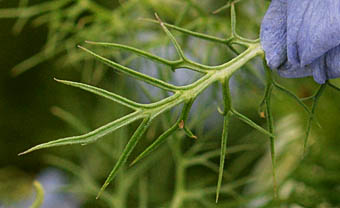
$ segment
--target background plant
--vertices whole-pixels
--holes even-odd
[[[125,143],[137,127],[134,123],[127,128],[118,131],[95,144],[82,147],[55,148],[28,156],[20,160],[32,166],[43,160],[51,164],[66,170],[73,176],[68,189],[82,197],[83,206],[124,207],[175,207],[180,204],[184,207],[245,206],[270,206],[273,192],[271,185],[263,187],[268,178],[262,170],[271,174],[271,161],[266,161],[263,169],[259,161],[270,158],[265,154],[268,147],[268,138],[232,117],[228,143],[229,154],[224,175],[219,204],[214,204],[215,198],[220,149],[220,141],[223,117],[216,111],[218,107],[223,108],[223,100],[220,91],[220,86],[214,84],[202,94],[194,104],[186,125],[198,139],[197,141],[187,137],[184,131],[178,131],[168,139],[167,143],[131,168],[123,167],[113,184],[103,194],[101,200],[93,200],[107,174],[116,162]],[[58,35],[67,25],[65,19],[69,18],[70,28],[77,28],[74,23],[81,16],[87,17],[87,12],[72,18],[68,11],[81,6],[81,1],[75,1],[57,10],[51,10],[43,15],[54,14],[63,18],[42,18],[40,14],[31,23],[46,19],[50,35],[47,39],[46,49],[35,60],[39,62],[48,57],[57,68],[63,62],[63,70],[39,70],[51,65],[43,64],[28,72],[10,81],[24,84],[23,79],[33,80],[30,76],[37,77],[43,73],[44,87],[53,85],[56,99],[46,95],[47,104],[33,105],[37,108],[48,105],[59,105],[51,111],[70,125],[72,129],[55,119],[48,128],[41,128],[41,123],[46,117],[39,117],[33,120],[39,120],[39,132],[29,144],[27,139],[11,151],[13,156],[20,151],[39,142],[36,138],[47,138],[43,141],[51,141],[51,134],[55,138],[87,132],[114,119],[131,112],[126,108],[87,94],[54,83],[50,78],[55,77],[76,80],[102,88],[144,103],[156,101],[169,96],[147,85],[140,84],[109,71],[101,64],[74,46],[86,40],[91,40],[120,43],[140,48],[171,60],[175,60],[176,56],[168,38],[162,32],[159,25],[143,21],[137,21],[138,17],[153,18],[154,10],[162,17],[163,21],[187,29],[224,38],[231,33],[228,22],[230,13],[225,11],[213,16],[211,12],[223,6],[223,2],[197,3],[193,1],[171,1],[160,4],[155,1],[144,1],[139,4],[128,1],[117,7],[113,11],[120,11],[129,8],[124,15],[118,13],[117,18],[127,18],[119,22],[123,27],[110,22],[111,18],[103,18],[100,11],[94,12],[93,22],[75,32],[71,29],[65,29],[64,36]],[[295,136],[291,143],[283,143],[282,152],[278,151],[277,166],[279,196],[287,205],[298,204],[302,206],[335,206],[339,203],[327,190],[332,183],[336,194],[336,171],[337,152],[330,149],[336,149],[336,135],[336,126],[330,116],[338,112],[336,105],[336,92],[327,87],[316,111],[319,122],[323,129],[312,128],[316,130],[312,136],[314,144],[303,161],[298,153],[302,151],[304,132],[307,115],[291,97],[278,88],[274,88],[272,103],[273,114],[275,118],[277,141],[281,142]],[[233,104],[237,110],[265,128],[265,120],[256,113],[266,86],[266,79],[261,66],[261,60],[256,60],[237,72],[231,82],[231,93]],[[147,61],[123,50],[94,46],[93,50],[102,56],[110,58],[116,62],[172,83],[184,85],[196,80],[198,74],[179,69],[175,73],[165,67]],[[208,65],[218,65],[236,56],[226,45],[207,42],[172,30],[185,55],[196,62]],[[251,1],[244,1],[237,4],[238,30],[245,37],[256,38],[260,21],[265,10],[264,4],[258,4]],[[175,122],[181,110],[177,108],[156,119],[131,157],[134,158]],[[280,83],[293,91],[301,97],[311,96],[317,87],[310,79],[294,80],[285,80],[275,77]],[[33,67],[26,63],[16,66],[16,72]],[[313,169],[317,171],[308,181],[308,174],[300,171]],[[325,151],[335,155],[326,160],[321,159]],[[290,191],[287,195],[279,192],[287,186]],[[54,153],[54,156],[42,156],[43,153]],[[183,15],[177,15],[172,11],[183,11]],[[255,202],[265,198],[265,202],[261,204]],[[293,158],[290,152],[297,152],[297,156]],[[177,79],[185,75],[189,80]],[[279,168],[288,163],[290,168]],[[296,133],[286,136],[288,130]],[[318,159],[323,165],[315,166]],[[308,197],[321,200],[304,200]],[[325,177],[321,177],[319,172],[324,172]],[[40,110],[35,110],[36,114],[42,114]],[[31,171],[38,168],[26,167]],[[53,46],[59,50],[49,50]],[[111,35],[118,31],[122,34]],[[141,8],[138,13],[134,8]],[[240,53],[243,48],[236,48]],[[8,108],[9,103],[3,101]],[[295,141],[301,145],[294,145]]]

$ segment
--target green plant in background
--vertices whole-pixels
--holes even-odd
[[[247,64],[254,58],[263,54],[259,41],[244,38],[236,33],[236,20],[235,3],[242,2],[238,14],[241,20],[238,27],[249,36],[254,36],[254,24],[246,24],[242,17],[252,15],[251,8],[259,8],[256,3],[248,1],[230,1],[218,11],[231,7],[231,37],[223,38],[204,34],[215,30],[220,34],[224,33],[222,25],[226,25],[226,19],[211,15],[197,2],[189,0],[171,7],[172,1],[161,3],[169,6],[168,10],[155,1],[144,1],[138,5],[137,1],[127,1],[114,8],[113,14],[93,1],[61,1],[57,4],[52,2],[26,8],[0,11],[0,16],[5,17],[16,16],[20,13],[25,18],[43,14],[33,21],[38,22],[45,19],[51,28],[45,50],[14,68],[15,73],[23,72],[42,61],[60,54],[71,64],[82,62],[90,71],[94,69],[100,71],[82,76],[85,83],[55,79],[61,83],[82,89],[120,104],[122,107],[103,102],[93,114],[111,119],[112,108],[119,118],[92,131],[90,127],[77,117],[57,106],[51,111],[83,135],[64,138],[38,145],[22,153],[28,153],[35,150],[62,145],[97,143],[91,152],[77,152],[78,159],[82,163],[81,167],[74,161],[54,156],[45,157],[48,163],[70,172],[76,176],[68,190],[81,194],[90,203],[105,207],[247,207],[274,207],[281,200],[281,206],[295,205],[304,194],[298,191],[283,192],[289,187],[300,188],[299,179],[292,179],[295,172],[299,175],[298,164],[303,164],[302,157],[293,157],[288,153],[293,150],[298,151],[297,146],[303,146],[300,138],[305,137],[304,147],[306,147],[320,96],[327,85],[339,89],[333,84],[322,85],[315,95],[302,99],[275,81],[271,71],[265,67],[265,77],[259,72],[260,64],[256,63]],[[175,48],[175,55],[164,36],[159,37],[153,27],[148,28],[151,43],[146,43],[134,34],[128,34],[139,28],[141,22],[131,21],[136,17],[127,15],[138,7],[142,14],[149,15],[148,6],[153,8],[164,17],[169,18],[174,24],[164,23],[156,14],[156,20],[145,19],[146,21],[159,24]],[[121,73],[149,84],[145,85],[130,81],[115,80],[114,85],[121,85],[120,95],[93,85],[110,82],[103,75],[103,67],[83,52],[74,48],[74,44],[83,40],[94,40],[107,40],[107,42],[86,41],[92,46],[96,46],[95,52],[83,46],[79,47],[106,65]],[[292,104],[284,98],[295,100],[308,115],[307,131],[304,136],[301,118],[306,116],[293,109],[283,109],[278,113],[277,99],[286,104]],[[173,75],[188,68],[198,74],[196,81],[180,86],[170,83],[175,79]],[[251,115],[257,107],[254,103],[254,97],[259,98],[264,84],[265,92],[259,108],[261,116],[266,118],[267,128],[262,127],[263,121]],[[157,63],[158,78],[149,75],[147,63],[137,57],[139,56]],[[285,121],[278,120],[275,132],[272,111],[282,117],[285,113],[294,111],[294,115]],[[129,137],[131,132],[120,127],[129,126],[137,120],[142,120],[126,145],[122,140]],[[259,163],[268,156],[262,155],[265,150],[266,141],[265,137],[269,137],[271,162]],[[97,183],[105,177],[105,169],[114,163],[114,167],[102,187]],[[141,90],[151,103],[136,102],[127,97],[140,97]],[[171,8],[175,10],[178,5],[185,6],[178,18],[172,17]],[[209,125],[209,117],[215,121],[218,116],[213,113],[218,110],[223,124]],[[291,137],[297,138],[294,142],[286,143],[275,150],[274,143],[283,141]],[[169,60],[145,50],[149,49],[155,52],[164,49]],[[170,32],[168,28],[186,35],[180,40]],[[274,181],[270,186],[261,187],[269,179],[267,174],[271,174]],[[98,140],[111,133],[115,141]],[[298,129],[296,134],[285,136],[287,129]],[[192,44],[193,37],[207,41],[200,44]],[[160,89],[160,96],[156,96],[150,85]],[[126,163],[130,155],[135,158],[129,167]],[[226,156],[230,156],[227,165],[228,171],[224,171]],[[221,142],[215,139],[223,128]],[[204,99],[199,97],[209,91],[209,96]],[[309,100],[313,100],[311,110],[307,106]],[[279,127],[286,123],[290,123],[284,130]],[[233,82],[233,78],[243,86],[239,87]],[[100,195],[102,201],[91,201]],[[113,40],[129,44],[109,43]],[[213,203],[219,199],[219,194],[223,195],[218,204]],[[240,92],[235,96],[235,88],[239,88]],[[22,17],[17,25],[24,24]],[[142,72],[131,69],[137,66]],[[217,44],[228,47],[230,51],[219,46]],[[107,30],[107,24],[115,26]],[[243,126],[242,122],[256,130]],[[263,203],[256,203],[261,199],[266,199]],[[141,152],[135,156],[134,149]],[[113,186],[106,189],[111,181]],[[83,27],[79,27],[80,22],[84,23]],[[281,94],[273,93],[277,89]],[[331,204],[337,203],[331,198]],[[249,83],[254,78],[255,84]],[[135,55],[127,55],[126,51]],[[227,148],[227,142],[232,145]],[[139,90],[135,95],[134,89]],[[172,155],[168,159],[165,155]]]
[[[123,4],[118,2],[107,3],[90,0],[82,0],[76,1],[68,0],[64,0],[56,2],[52,1],[48,1],[27,7],[29,2],[26,0],[20,0],[19,5],[20,8],[0,9],[0,18],[19,18],[13,29],[16,33],[20,32],[29,19],[33,19],[32,24],[36,26],[47,24],[49,29],[46,44],[42,51],[24,61],[13,68],[12,75],[18,75],[26,71],[51,58],[57,58],[64,62],[74,66],[74,68],[92,66],[96,70],[90,69],[83,72],[83,76],[86,81],[91,80],[96,83],[100,80],[104,69],[94,63],[92,59],[88,59],[74,47],[74,44],[83,40],[90,39],[94,36],[100,39],[109,41],[116,40],[123,40],[129,37],[126,35],[141,27],[135,19],[141,16],[148,16],[145,10],[150,7],[156,9],[161,8],[159,3],[152,1],[146,1],[142,4],[137,1],[127,1]],[[109,29],[107,25],[115,25]],[[134,39],[130,37],[129,42]],[[139,14],[132,16],[129,14]]]
[[[31,206],[31,208],[37,208],[41,207],[42,203],[43,205],[44,194],[44,190],[42,186],[38,181],[34,181],[33,184],[34,187],[36,191],[36,198],[34,202]]]

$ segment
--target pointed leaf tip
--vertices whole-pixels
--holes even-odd
[[[166,27],[165,26],[163,22],[160,18],[157,13],[154,13],[155,17],[162,27]]]
[[[27,154],[36,150],[40,148],[36,148],[38,147],[36,146],[34,147],[33,147],[25,151],[18,154],[18,156],[23,156],[21,155]]]
[[[77,45],[77,47],[83,50],[88,50],[86,48],[80,45]]]
[[[139,126],[134,133],[124,148],[124,149],[118,160],[107,178],[100,190],[97,196],[97,198],[99,198],[101,194],[107,187],[110,183],[116,176],[120,168],[126,163],[127,159],[141,138],[147,130],[151,123],[152,119],[148,117],[141,122]]]
[[[137,163],[137,157],[136,159],[132,161],[129,165],[129,167],[133,167],[131,166],[135,165],[136,161]]]
[[[154,15],[156,19],[160,21],[160,19],[157,13],[155,11]]]
[[[96,198],[97,201],[99,199],[103,191],[102,188],[101,189],[97,195]]]
[[[22,153],[18,153],[18,156],[21,156],[27,153],[23,152],[20,152]]]
[[[85,40],[84,42],[88,44],[96,44],[98,42],[94,41]]]
[[[63,80],[57,78],[53,78],[54,80],[58,82],[62,82]]]

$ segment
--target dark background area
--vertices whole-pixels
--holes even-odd
[[[17,154],[26,148],[26,142],[38,142],[38,139],[49,135],[58,134],[58,130],[52,126],[57,126],[64,129],[64,125],[55,118],[49,112],[49,106],[56,104],[57,87],[52,78],[55,72],[49,69],[49,63],[45,63],[20,76],[15,77],[11,75],[11,69],[17,64],[35,54],[44,46],[47,30],[44,26],[36,28],[29,24],[24,27],[22,32],[18,34],[14,34],[13,29],[16,19],[0,19],[0,61],[1,65],[0,76],[0,94],[1,92],[0,111],[1,116],[0,123],[1,138],[0,142],[1,150],[1,156],[0,163],[2,167],[15,164],[27,171],[37,171],[41,162],[38,155],[33,155],[30,157],[18,157]],[[17,5],[15,1],[0,1],[0,8],[4,8]]]

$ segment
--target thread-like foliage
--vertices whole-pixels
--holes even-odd
[[[202,91],[215,82],[221,82],[223,83],[231,77],[233,73],[253,58],[263,53],[259,44],[258,40],[254,41],[243,38],[236,34],[235,29],[236,22],[234,5],[232,7],[232,36],[226,39],[228,44],[238,44],[249,48],[232,60],[217,66],[209,66],[194,62],[186,57],[178,42],[158,16],[157,13],[155,16],[161,27],[175,47],[179,59],[176,61],[171,61],[161,58],[139,49],[119,44],[88,42],[87,43],[124,49],[154,61],[160,62],[169,66],[173,69],[180,68],[185,68],[203,73],[203,77],[191,84],[179,87],[141,73],[112,61],[86,48],[79,46],[82,49],[92,55],[100,61],[116,70],[166,91],[174,92],[173,95],[158,102],[147,104],[140,104],[116,94],[91,86],[85,84],[68,81],[57,80],[61,83],[82,89],[119,103],[134,110],[134,112],[86,134],[78,136],[61,139],[35,146],[20,154],[25,154],[37,150],[57,146],[76,144],[86,144],[91,143],[110,133],[139,119],[144,119],[126,146],[122,154],[102,188],[98,195],[103,191],[114,178],[117,172],[122,166],[155,117],[182,103],[185,104],[182,115],[178,121],[148,148],[138,157],[134,163],[142,158],[158,146],[170,135],[177,129],[182,129],[191,137],[196,138],[186,126],[186,119],[189,113],[192,103]],[[243,115],[233,110],[233,114],[254,128],[272,137],[273,135]],[[221,186],[221,178],[223,169],[224,157],[222,157],[219,178],[218,193]],[[225,154],[226,142],[222,142],[222,152]],[[223,134],[224,141],[229,130],[226,127]],[[208,40],[220,43],[219,38],[210,38]],[[195,33],[197,37],[207,38],[204,34]],[[184,29],[178,29],[187,34],[192,33]]]
[[[194,102],[203,91],[217,82],[222,87],[223,103],[224,109],[219,111],[223,117],[223,126],[220,151],[212,151],[205,155],[195,156],[196,151],[192,150],[193,157],[185,158],[180,151],[180,144],[175,141],[171,145],[177,167],[176,172],[175,192],[170,207],[180,207],[185,199],[190,197],[200,199],[196,196],[212,193],[211,189],[207,187],[204,191],[194,190],[183,194],[185,180],[183,178],[187,166],[202,164],[217,171],[218,175],[217,179],[216,198],[217,203],[220,193],[226,193],[230,190],[222,182],[224,176],[225,160],[227,154],[230,150],[227,146],[231,118],[234,117],[252,127],[269,138],[272,164],[272,171],[275,197],[277,197],[276,160],[274,124],[271,101],[273,92],[276,89],[294,99],[309,115],[304,145],[306,149],[307,140],[311,130],[311,124],[315,117],[315,112],[319,99],[327,85],[339,91],[336,86],[330,83],[323,85],[311,98],[313,102],[311,110],[298,96],[276,82],[272,76],[271,72],[264,63],[266,70],[266,86],[260,110],[264,106],[264,116],[267,121],[267,130],[243,114],[237,111],[233,105],[229,85],[231,77],[239,70],[256,57],[265,55],[258,40],[252,40],[243,37],[236,32],[237,26],[235,4],[242,0],[230,1],[216,12],[230,8],[231,18],[231,35],[224,38],[217,37],[201,33],[163,22],[159,16],[155,13],[155,20],[145,19],[150,22],[158,23],[176,50],[177,60],[168,60],[142,49],[118,43],[88,41],[84,42],[99,49],[104,47],[126,51],[163,65],[175,71],[183,68],[197,72],[203,75],[197,81],[183,86],[178,86],[135,70],[117,62],[81,44],[79,48],[100,62],[125,75],[146,83],[163,91],[172,94],[168,97],[146,104],[140,103],[118,94],[84,83],[56,79],[57,82],[89,92],[129,108],[132,112],[109,123],[79,136],[74,136],[55,140],[35,146],[19,154],[25,154],[36,150],[59,146],[78,144],[84,145],[95,142],[109,134],[136,121],[141,121],[126,145],[109,175],[101,188],[97,190],[97,198],[103,196],[110,206],[116,202],[111,202],[105,190],[123,168],[132,152],[151,126],[153,121],[161,114],[165,114],[178,106],[182,106],[180,113],[175,121],[165,121],[167,129],[133,160],[131,166],[144,159],[162,144],[179,131],[191,138],[198,139],[196,135],[188,124],[188,118]],[[238,56],[219,65],[213,66],[196,62],[187,57],[180,44],[170,30],[174,30],[193,37],[228,46]],[[83,132],[88,129],[66,112],[55,107],[53,112]],[[208,160],[219,155],[220,156],[219,167],[215,167]],[[35,15],[38,11],[34,6],[22,16],[29,17]],[[61,5],[47,4],[42,8],[48,11],[52,9],[51,5],[61,7],[69,1],[62,1]],[[29,68],[27,64],[15,68],[15,73],[21,73]],[[15,14],[14,10],[8,10],[0,14],[10,16]],[[235,45],[247,48],[241,53],[236,50]],[[235,187],[239,186],[245,182],[236,180]]]

